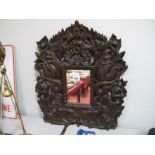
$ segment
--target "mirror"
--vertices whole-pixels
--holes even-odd
[[[123,102],[124,104],[123,98],[126,96],[127,92],[125,88],[127,82],[122,79],[121,75],[126,71],[127,67],[126,63],[123,59],[125,52],[120,52],[121,44],[121,39],[118,39],[114,34],[109,38],[92,29],[90,29],[81,24],[77,21],[69,27],[60,31],[49,39],[45,35],[38,43],[37,41],[38,50],[36,54],[35,68],[38,73],[35,91],[37,92],[38,103],[44,115],[44,120],[52,124],[63,125],[67,126],[71,124],[83,125],[90,128],[109,129],[114,129],[117,125],[117,119],[121,114],[124,107]]]
[[[90,96],[91,92],[90,81],[90,70],[66,70],[66,76],[67,92],[67,102],[71,104],[90,104]]]

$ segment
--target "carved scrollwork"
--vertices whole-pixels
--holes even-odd
[[[109,40],[104,36],[91,29],[90,30],[86,27],[76,21],[75,23],[65,30],[62,29],[58,34],[54,35],[50,40],[45,36],[37,43],[38,47],[38,52],[36,52],[36,56],[35,67],[39,74],[37,78],[36,90],[39,104],[44,114],[44,120],[53,124],[72,124],[83,125],[87,126],[91,128],[93,127],[102,129],[106,129],[115,128],[117,125],[117,119],[120,115],[124,107],[123,104],[123,98],[126,96],[127,92],[125,88],[127,82],[120,78],[122,74],[126,71],[127,67],[126,63],[123,59],[125,52],[119,52],[121,47],[121,40],[116,38],[113,34]],[[93,83],[92,88],[93,92],[92,97],[92,104],[88,107],[71,107],[66,104],[66,90],[63,83],[64,79],[63,74],[63,69],[66,67],[74,67],[93,67],[93,73],[92,77]]]

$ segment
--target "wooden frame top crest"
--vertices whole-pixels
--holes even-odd
[[[121,39],[117,39],[113,34],[109,40],[104,36],[91,29],[90,30],[86,27],[81,24],[77,21],[65,30],[62,29],[58,34],[54,35],[50,40],[45,36],[37,43],[38,47],[38,52],[36,52],[36,56],[35,67],[39,74],[37,78],[36,90],[38,98],[38,102],[42,111],[44,115],[44,120],[53,124],[66,125],[74,124],[87,126],[91,128],[109,129],[117,127],[117,119],[120,115],[124,107],[123,104],[123,99],[126,95],[127,91],[126,92],[125,86],[127,82],[120,78],[122,74],[126,71],[127,67],[126,63],[123,59],[125,52],[119,52],[121,45]],[[92,90],[92,101],[90,106],[68,106],[66,96],[66,90],[63,73],[64,69],[67,68],[81,69],[85,67],[88,68],[93,68],[93,74],[91,74],[91,79],[93,84],[91,86]]]

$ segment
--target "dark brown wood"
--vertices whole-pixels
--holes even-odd
[[[121,39],[117,39],[113,34],[109,40],[104,36],[91,29],[90,30],[86,27],[76,21],[76,22],[64,31],[63,29],[55,35],[49,40],[46,36],[42,38],[38,43],[37,41],[38,49],[36,53],[37,58],[35,62],[35,68],[38,73],[36,88],[37,95],[39,104],[42,111],[44,115],[44,120],[53,124],[66,125],[74,124],[87,126],[91,128],[109,129],[117,127],[117,119],[120,115],[124,107],[123,104],[123,99],[126,95],[127,91],[126,92],[125,86],[127,82],[120,78],[122,74],[126,71],[127,67],[126,63],[123,59],[125,52],[119,52],[121,45]],[[81,69],[86,68],[90,68],[91,72],[91,88],[92,92],[91,97],[91,104],[86,106],[80,105],[76,106],[67,104],[66,85],[64,81],[64,70],[67,68]]]

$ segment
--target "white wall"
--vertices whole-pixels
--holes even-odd
[[[125,59],[129,67],[127,71],[124,76],[124,79],[129,81],[127,87],[128,94],[124,104],[125,108],[119,120],[119,126],[121,127],[141,129],[145,129],[147,130],[152,127],[155,127],[155,20],[78,20],[82,23],[90,28],[92,27],[99,32],[104,34],[109,38],[112,33],[116,34],[118,38],[122,38],[122,46],[121,51],[125,50],[126,52]],[[16,69],[17,73],[17,91],[19,106],[22,114],[37,117],[42,115],[42,114],[36,100],[35,87],[36,80],[34,66],[35,57],[36,45],[36,41],[39,41],[45,34],[49,38],[60,30],[69,26],[75,20],[0,20],[0,41],[4,44],[13,44],[15,47]]]

